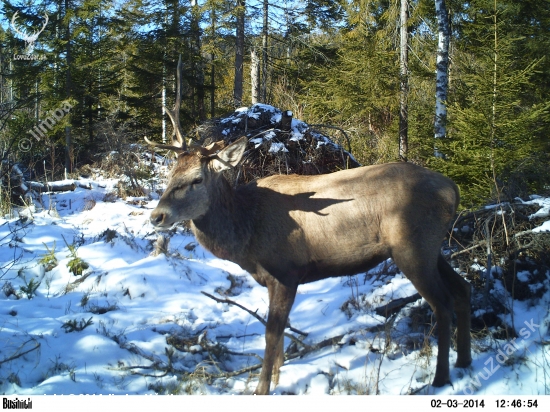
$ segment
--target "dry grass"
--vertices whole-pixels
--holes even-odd
[[[92,210],[96,205],[97,203],[94,197],[86,197],[84,200],[84,205],[83,210],[86,211]]]

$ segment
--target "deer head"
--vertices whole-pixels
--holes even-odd
[[[221,172],[237,166],[242,157],[248,141],[247,137],[242,137],[232,144],[218,151],[223,146],[223,142],[217,142],[203,148],[199,148],[192,152],[185,152],[179,155],[177,163],[172,171],[169,183],[155,210],[151,213],[151,223],[159,229],[166,229],[179,222],[198,218],[208,210],[215,190],[215,181]]]

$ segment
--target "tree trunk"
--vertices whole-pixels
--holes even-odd
[[[289,110],[282,112],[281,125],[281,131],[284,132],[289,133],[291,130],[292,121],[293,117],[293,112]]]
[[[401,0],[400,21],[400,102],[399,125],[399,158],[403,161],[407,161],[408,143],[408,94],[409,90],[408,79],[408,4],[407,0]]]
[[[211,118],[215,118],[215,55],[212,51],[211,56],[211,61],[210,84],[210,114]],[[214,6],[212,6],[211,13],[211,23],[213,38],[215,38],[216,32],[216,11]]]
[[[497,1],[495,0],[494,1],[493,27],[494,41],[494,54],[493,75],[493,91],[492,108],[491,131],[491,149],[495,148],[494,147],[496,134],[496,118],[497,114],[496,109],[497,100],[498,72],[498,38]],[[494,173],[494,159],[491,153],[491,165]],[[490,151],[493,153],[493,150]]]
[[[31,189],[39,193],[50,192],[55,192],[74,191],[77,186],[75,182],[69,182],[63,181],[65,182],[50,182],[45,184],[38,182],[27,182],[27,186]]]
[[[254,104],[258,103],[258,101],[260,94],[260,64],[258,56],[254,48],[252,48],[251,53],[251,103]]]
[[[201,42],[201,30],[199,25],[200,17],[201,17],[199,8],[196,0],[191,0],[192,10],[192,16],[191,29],[193,33],[192,44],[194,56],[193,57],[194,87],[196,91],[197,101],[197,114],[200,121],[204,121],[206,118],[205,97],[204,82],[204,67],[201,49],[202,49]]]
[[[262,41],[262,63],[261,86],[261,93],[260,98],[263,103],[267,103],[267,82],[268,60],[268,0],[263,0],[263,18]]]
[[[162,143],[167,145],[167,136],[166,113],[165,109],[166,105],[166,85],[167,81],[166,76],[166,50],[164,53],[163,65],[162,76],[162,92],[161,96],[162,102],[162,107],[161,111],[162,119]]]
[[[448,76],[449,56],[450,30],[449,18],[446,7],[445,0],[435,0],[435,5],[438,24],[438,42],[436,68],[436,101],[435,120],[434,135],[436,139],[446,138],[447,105]],[[435,156],[441,157],[443,156],[439,151],[437,147],[438,143],[436,141],[435,146]]]
[[[235,66],[234,93],[234,107],[241,107],[243,103],[242,99],[243,95],[243,68],[244,46],[244,37],[245,15],[245,0],[237,0],[237,5],[235,13],[237,22],[236,25],[236,43]]]
[[[210,114],[211,118],[215,118],[215,66],[214,59],[215,61],[215,56],[212,52],[211,57],[211,63],[210,84]]]
[[[66,70],[65,77],[66,85],[65,83],[66,98],[70,100],[72,93],[72,86],[71,67],[72,63],[71,44],[70,21],[67,16],[67,12],[71,7],[70,0],[65,0],[65,19],[66,29],[65,33],[66,49]],[[65,128],[65,172],[72,172],[72,157],[73,153],[72,140],[71,126],[67,125]]]

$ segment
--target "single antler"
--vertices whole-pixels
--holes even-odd
[[[164,108],[172,123],[174,130],[172,136],[172,145],[160,144],[150,141],[146,136],[144,139],[150,146],[161,149],[172,150],[178,152],[183,152],[187,150],[187,145],[185,141],[184,134],[180,122],[181,93],[182,73],[182,65],[181,54],[180,54],[177,67],[176,79],[177,83],[176,88],[176,99],[173,110],[171,110],[164,106]]]
[[[178,153],[182,153],[186,151],[187,150],[181,147],[182,146],[174,145],[162,144],[155,142],[151,141],[145,136],[144,135],[144,140],[145,140],[147,144],[153,148],[168,150],[172,150]]]

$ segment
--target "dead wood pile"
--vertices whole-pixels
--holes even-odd
[[[249,146],[244,156],[244,161],[232,178],[240,184],[249,182],[262,177],[277,174],[291,174],[312,175],[329,173],[360,166],[350,153],[330,138],[301,121],[293,119],[291,111],[282,111],[272,106],[260,104],[256,104],[248,108],[239,109],[229,116],[208,122],[198,127],[193,133],[196,141],[204,146],[214,142],[223,140],[226,145],[245,135],[249,138]],[[326,126],[333,130],[337,129],[330,126]],[[339,130],[345,136],[345,131]]]
[[[550,271],[550,234],[544,226],[548,213],[542,198],[538,200],[535,196],[533,200],[525,202],[518,198],[514,203],[500,203],[477,210],[463,212],[455,222],[452,238],[449,242],[455,251],[451,255],[454,267],[458,267],[472,285],[472,312],[471,329],[478,337],[489,333],[496,339],[509,339],[517,334],[506,319],[513,321],[513,300],[525,301],[529,305],[536,305],[549,288],[548,275]]]

